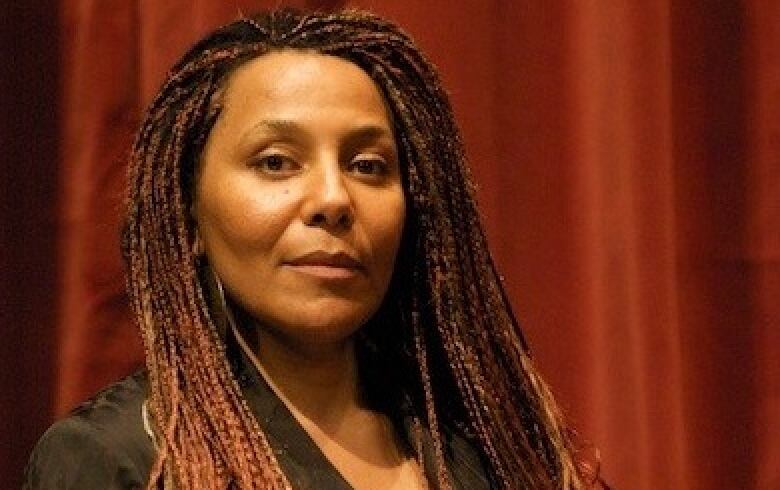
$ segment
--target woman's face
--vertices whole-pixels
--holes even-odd
[[[376,311],[388,287],[403,228],[405,208],[397,151],[390,116],[377,86],[362,69],[343,59],[308,52],[284,51],[263,55],[242,65],[229,77],[224,94],[222,111],[206,143],[197,172],[193,213],[202,247],[229,295],[257,320],[259,325],[294,341],[309,344],[344,341]]]

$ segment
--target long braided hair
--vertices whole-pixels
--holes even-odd
[[[488,473],[499,488],[583,489],[570,437],[553,398],[537,372],[492,261],[478,217],[471,180],[451,107],[435,70],[404,31],[371,14],[351,9],[327,14],[284,9],[232,22],[197,43],[173,68],[145,115],[130,158],[127,210],[122,249],[128,269],[128,287],[136,319],[143,336],[149,380],[148,405],[159,448],[147,488],[160,484],[182,489],[242,488],[285,489],[291,488],[234,377],[198,271],[197,255],[192,248],[194,229],[190,214],[195,170],[201,150],[220,111],[220,92],[232,70],[249,59],[281,49],[306,50],[347,59],[364,69],[380,89],[393,116],[398,147],[401,154],[407,218],[394,276],[382,307],[359,333],[366,360],[364,373],[395,378],[432,437],[437,470],[435,487],[452,488],[444,465],[443,430],[459,430],[481,453]]]

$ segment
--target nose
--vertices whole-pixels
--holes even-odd
[[[309,226],[317,226],[335,230],[344,230],[349,228],[354,220],[354,213],[353,204],[338,163],[327,164],[322,162],[312,172],[309,187],[309,198],[306,203],[304,214],[304,221]]]

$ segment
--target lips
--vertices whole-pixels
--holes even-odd
[[[286,264],[294,266],[328,267],[335,268],[357,270],[361,270],[364,268],[361,262],[346,252],[339,252],[331,253],[323,251],[315,251],[301,256],[286,262]]]

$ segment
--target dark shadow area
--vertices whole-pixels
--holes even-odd
[[[752,379],[756,372],[752,336],[744,331],[751,326],[753,272],[746,258],[747,225],[749,214],[747,115],[746,22],[743,2],[733,0],[707,4],[696,1],[674,3],[672,9],[674,150],[678,225],[680,304],[681,324],[692,326],[681,331],[686,419],[693,424],[685,429],[690,434],[688,471],[691,481],[717,467],[723,478],[720,488],[751,488],[753,471],[752,440],[756,394]]]
[[[2,151],[0,174],[0,272],[0,322],[3,340],[0,344],[0,388],[3,394],[0,409],[0,480],[3,488],[20,488],[22,481],[22,472],[32,446],[50,422],[53,386],[57,277],[57,213],[59,71],[60,73],[58,3],[53,0],[41,0],[33,2],[0,2],[0,72],[0,147]]]

